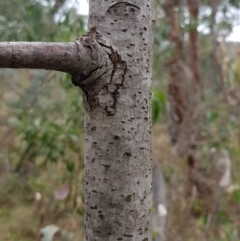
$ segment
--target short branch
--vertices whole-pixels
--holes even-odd
[[[125,77],[127,69],[127,64],[113,47],[103,39],[100,33],[93,27],[84,35],[73,42],[69,43],[65,43],[15,42],[6,42],[0,43],[0,68],[18,68],[39,69],[54,70],[69,73],[72,77],[72,82],[75,86],[79,86],[83,90],[90,108],[94,108],[99,105],[105,111],[107,115],[114,115],[116,111],[116,105],[119,94],[119,89],[124,86]]]
[[[108,58],[106,50],[99,45],[97,41],[101,41],[101,37],[96,31],[96,29],[91,29],[88,33],[74,42],[66,43],[25,42],[0,42],[0,68],[15,68],[42,69],[59,71],[71,74],[75,82],[75,84],[80,85],[82,81],[90,78],[92,83],[94,81],[102,75],[100,71]],[[96,69],[98,73],[96,75]],[[104,73],[105,69],[102,70]]]
[[[17,68],[40,69],[53,70],[65,72],[70,72],[77,67],[75,63],[79,64],[75,57],[77,57],[74,52],[75,43],[51,43],[29,42],[31,43],[23,42],[4,42],[0,44],[0,68]]]

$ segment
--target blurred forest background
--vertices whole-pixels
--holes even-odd
[[[166,193],[167,219],[165,231],[165,241],[192,241],[196,240],[225,241],[240,241],[240,75],[240,43],[226,41],[234,27],[240,24],[240,0],[157,0],[154,56],[152,108],[153,124],[154,162],[160,162],[165,184]],[[54,233],[60,236],[55,240],[83,240],[83,158],[83,115],[81,90],[73,86],[68,75],[62,73],[39,70],[18,70],[0,69],[1,86],[0,91],[0,241],[39,240],[40,228],[45,235],[43,241],[51,241]],[[77,11],[80,0],[76,1],[75,7],[70,7],[69,0],[0,0],[0,41],[50,41],[67,42],[73,41],[84,33],[87,27],[87,16],[79,15]],[[153,240],[157,240],[158,232],[153,230]]]

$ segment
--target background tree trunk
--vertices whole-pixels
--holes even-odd
[[[154,209],[152,213],[152,221],[153,231],[154,241],[162,241],[166,240],[167,217],[166,199],[165,186],[165,182],[162,169],[158,159],[157,159],[156,155],[153,155],[153,185],[153,207]]]
[[[181,35],[180,28],[180,18],[179,13],[180,9],[180,1],[170,0],[164,2],[162,6],[166,16],[167,22],[170,27],[167,37],[170,42],[173,43],[174,49],[170,58],[166,62],[166,68],[168,76],[168,127],[172,145],[176,148],[177,153],[181,155],[185,154],[186,150],[186,142],[184,134],[186,123],[186,117],[189,107],[188,94],[188,90],[189,74],[187,66],[185,63],[184,42]],[[175,11],[177,8],[179,11]]]
[[[190,29],[188,34],[188,38],[189,66],[192,71],[193,77],[192,81],[195,85],[195,87],[199,92],[200,81],[199,62],[199,49],[198,44],[199,46],[198,33],[198,29],[197,31],[198,24],[199,4],[198,0],[187,0],[188,10],[190,14]]]

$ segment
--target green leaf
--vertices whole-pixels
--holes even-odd
[[[73,162],[69,163],[71,162],[67,162],[66,165],[67,169],[69,172],[73,172],[75,167]]]
[[[160,91],[154,90],[153,89],[152,100],[152,119],[153,123],[155,123],[161,114],[165,114],[166,112],[166,98],[164,93]]]
[[[214,111],[212,111],[208,110],[207,112],[206,110],[206,116],[209,124],[211,124],[216,121],[219,117],[219,116],[218,112]]]
[[[226,224],[230,223],[229,213],[226,211],[220,210],[218,213],[218,215],[219,219],[222,224]]]
[[[240,204],[240,190],[237,190],[232,193],[232,197],[231,198],[234,203],[239,204]]]

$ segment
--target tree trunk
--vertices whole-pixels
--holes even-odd
[[[198,46],[199,42],[198,37],[198,29],[197,31],[198,23],[199,5],[199,1],[197,0],[187,0],[188,8],[190,15],[190,27],[188,39],[188,43],[189,61],[189,66],[192,71],[193,75],[193,81],[195,85],[195,87],[199,92],[200,81],[199,62],[199,50]]]
[[[151,77],[153,26],[153,1],[133,0],[126,2],[115,2],[105,1],[100,3],[95,0],[91,0],[90,9],[89,28],[97,26],[98,31],[102,34],[107,46],[115,46],[111,57],[115,63],[110,74],[106,74],[96,84],[96,91],[92,91],[92,87],[84,89],[85,97],[85,208],[86,240],[92,241],[96,240],[111,241],[123,240],[144,241],[151,240],[150,216],[151,208],[151,118],[150,114],[151,108]]]
[[[0,68],[41,68],[66,72],[72,75],[73,84],[82,88],[84,96],[85,122],[84,128],[85,132],[85,240],[92,241],[98,240],[105,241],[151,241],[150,215],[152,204],[152,198],[151,191],[152,187],[151,148],[151,76],[154,16],[153,12],[154,6],[154,0],[131,0],[127,2],[90,0],[89,32],[74,42],[66,44],[60,43],[0,43]]]
[[[168,127],[172,145],[175,147],[176,151],[179,155],[184,155],[186,152],[187,141],[185,137],[186,121],[188,113],[189,106],[188,93],[189,74],[187,66],[185,63],[184,42],[181,35],[180,28],[180,18],[177,11],[174,9],[180,9],[180,2],[173,0],[166,0],[162,5],[164,11],[166,16],[167,21],[168,25],[169,23],[170,29],[167,36],[169,41],[173,43],[174,49],[172,55],[166,62],[166,68],[168,75]]]
[[[154,154],[153,156],[153,204],[152,221],[154,241],[162,241],[166,240],[167,219],[166,197],[164,178],[161,166],[156,156]]]
[[[199,68],[199,57],[197,24],[198,22],[198,0],[187,0],[187,4],[190,16],[190,29],[188,35],[188,43],[187,47],[182,35],[180,27],[180,17],[178,13],[182,7],[180,1],[170,0],[166,0],[162,6],[169,24],[171,28],[168,34],[168,40],[174,44],[174,51],[171,57],[167,63],[168,77],[169,84],[168,87],[168,121],[169,131],[172,143],[178,155],[186,158],[189,168],[189,172],[190,174],[195,167],[196,159],[196,149],[200,136],[200,127],[199,123],[200,119],[200,110],[199,106],[201,94],[201,82]],[[189,174],[189,180],[187,187],[187,194],[191,195],[192,189],[192,181]]]
[[[210,31],[211,47],[211,51],[209,57],[208,66],[209,66],[207,70],[208,73],[205,85],[205,91],[208,93],[210,91],[215,94],[220,92],[221,91],[225,92],[220,88],[224,88],[223,83],[224,74],[222,71],[221,61],[219,61],[218,50],[219,45],[217,29],[217,21],[216,17],[217,15],[218,9],[221,3],[221,0],[210,0],[209,4],[210,4],[211,9],[210,24]]]

